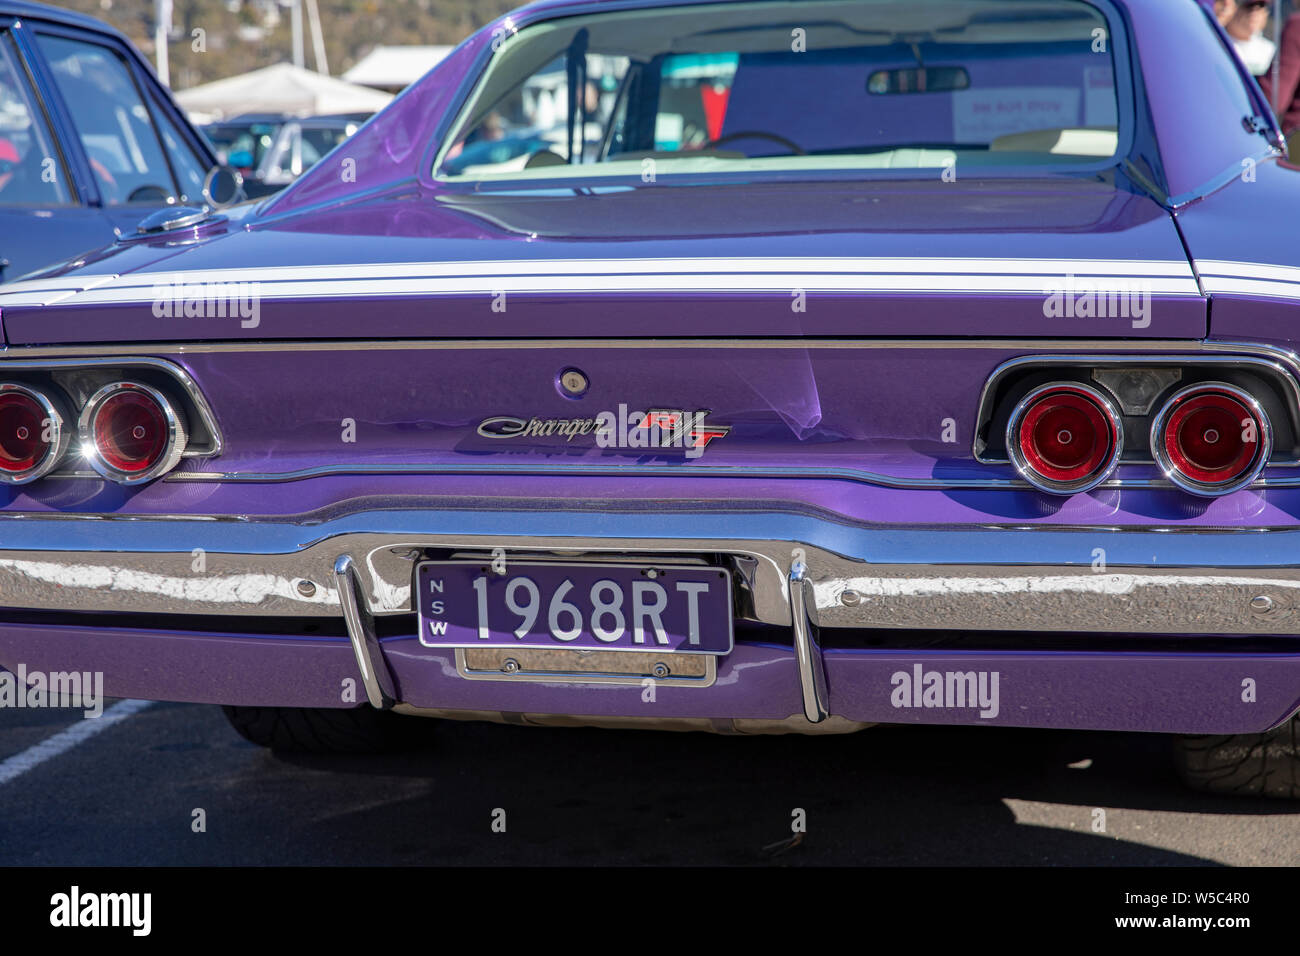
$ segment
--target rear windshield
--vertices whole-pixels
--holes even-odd
[[[537,24],[503,40],[436,160],[436,175],[449,180],[503,180],[730,171],[845,169],[892,170],[1041,165],[1094,167],[1116,156],[1119,138],[1116,75],[1107,21],[1094,6],[1075,0],[834,0],[799,4],[767,2],[668,8],[575,16]]]

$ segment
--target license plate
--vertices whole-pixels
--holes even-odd
[[[481,561],[422,562],[414,571],[420,642],[429,647],[499,647],[568,648],[726,655],[733,648],[731,573],[715,567],[636,564],[589,564],[507,563],[505,574],[497,574],[490,562]]]

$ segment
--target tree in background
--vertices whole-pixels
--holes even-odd
[[[173,0],[173,30],[168,47],[172,86],[178,90],[281,62],[292,62],[290,8],[274,0]],[[346,70],[376,45],[452,44],[519,4],[523,0],[318,0],[328,63],[334,76]],[[58,6],[92,15],[123,31],[153,63],[155,0],[60,0]],[[308,35],[307,65],[314,66]]]

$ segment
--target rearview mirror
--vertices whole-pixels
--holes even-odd
[[[971,83],[966,68],[950,66],[903,68],[874,71],[867,79],[867,91],[872,94],[892,94],[938,92],[948,92],[967,89]]]

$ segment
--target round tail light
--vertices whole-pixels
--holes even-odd
[[[1153,456],[1166,476],[1176,485],[1186,491],[1203,496],[1219,496],[1246,487],[1257,478],[1268,461],[1272,445],[1271,427],[1263,408],[1250,394],[1237,387],[1222,383],[1202,383],[1179,390],[1163,406],[1152,421],[1151,440]]]
[[[183,453],[188,438],[185,422],[173,403],[162,393],[148,385],[134,382],[117,382],[104,387],[91,396],[80,416],[79,429],[84,456],[98,473],[111,480],[128,485],[146,482],[174,468]]]
[[[1067,382],[1044,385],[1030,391],[1013,410],[1007,429],[1007,448],[1012,461],[1022,477],[1041,490],[1056,494],[1073,494],[1094,488],[1110,476],[1118,463],[1123,445],[1122,420],[1112,401],[1095,389],[1085,385]]]
[[[0,481],[11,484],[21,484],[36,480],[54,468],[62,457],[68,443],[68,420],[63,402],[40,390],[13,383],[1,383],[0,388]]]

